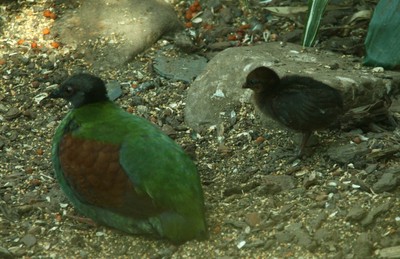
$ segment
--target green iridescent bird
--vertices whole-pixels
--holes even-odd
[[[170,239],[173,243],[178,244],[194,239],[203,240],[207,235],[207,228],[205,218],[203,192],[198,171],[190,158],[175,142],[143,118],[129,114],[121,109],[108,98],[104,83],[100,78],[87,74],[78,74],[69,78],[50,94],[50,98],[62,98],[72,103],[73,108],[62,121],[54,136],[52,152],[52,161],[56,177],[64,193],[74,206],[85,215],[97,222],[133,234],[147,234]]]

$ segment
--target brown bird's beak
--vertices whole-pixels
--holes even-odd
[[[247,82],[243,84],[242,87],[243,88],[250,88],[247,83]]]

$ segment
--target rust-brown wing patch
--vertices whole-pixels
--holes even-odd
[[[104,143],[72,137],[72,133],[67,133],[61,140],[59,151],[59,156],[62,169],[69,185],[87,202],[93,205],[107,208],[132,217],[145,217],[157,214],[163,211],[163,209],[154,205],[152,199],[147,195],[138,195],[132,182],[120,164],[119,159],[119,145]]]

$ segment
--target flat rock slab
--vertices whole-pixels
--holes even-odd
[[[52,34],[58,35],[63,43],[72,46],[86,46],[86,50],[84,58],[88,61],[105,68],[119,66],[131,61],[133,57],[151,46],[162,36],[167,34],[172,36],[178,30],[184,29],[184,25],[177,17],[173,7],[168,1],[160,0],[87,0],[78,8],[66,13],[59,19],[57,19],[52,29]],[[98,48],[101,48],[104,54],[100,55]]]
[[[249,72],[260,66],[268,66],[277,72],[279,76],[294,74],[313,77],[315,79],[330,85],[340,91],[344,100],[345,110],[375,102],[389,92],[399,92],[400,84],[400,73],[391,71],[373,74],[369,68],[356,68],[360,63],[352,62],[353,57],[344,57],[332,52],[310,48],[305,49],[299,45],[287,43],[272,42],[250,47],[237,47],[229,48],[221,52],[212,59],[198,76],[189,89],[185,112],[185,123],[197,131],[203,126],[217,125],[220,111],[229,103],[233,105],[245,102],[253,102],[251,90],[241,88]],[[272,121],[268,119],[268,124]],[[260,116],[265,120],[264,116]]]
[[[166,51],[159,51],[156,56],[155,61],[154,68],[156,72],[164,77],[172,79],[180,80],[186,82],[192,82],[197,75],[202,71],[207,64],[207,59],[196,55],[187,55],[182,57],[180,56],[171,55]]]

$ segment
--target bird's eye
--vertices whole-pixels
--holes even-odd
[[[69,96],[73,95],[74,91],[74,88],[72,86],[68,86],[68,85],[64,87],[64,93],[68,96]]]
[[[253,85],[257,83],[257,80],[252,78],[248,80],[248,83],[251,85]]]

